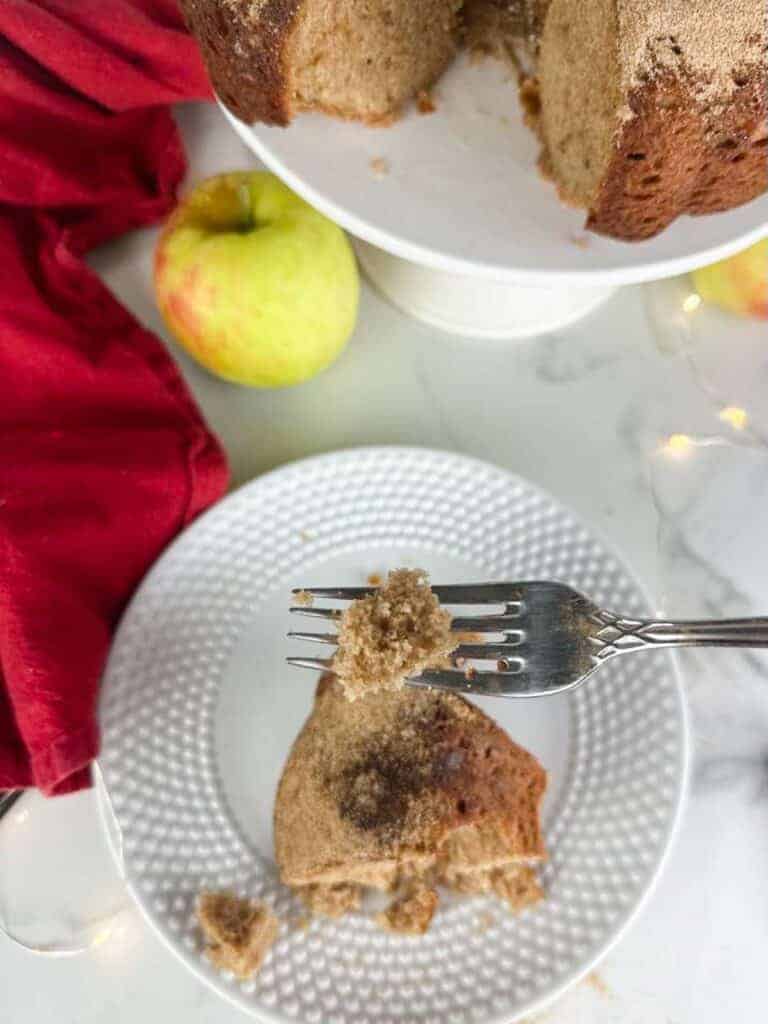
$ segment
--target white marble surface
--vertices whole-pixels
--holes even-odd
[[[406,318],[365,287],[357,335],[339,363],[319,379],[292,391],[265,393],[235,388],[208,377],[174,347],[174,354],[210,422],[229,451],[235,485],[290,459],[335,448],[372,443],[410,443],[447,448],[482,457],[526,476],[572,506],[623,553],[660,605],[670,612],[725,614],[768,611],[768,545],[761,529],[768,497],[768,465],[756,384],[766,372],[759,344],[731,356],[733,324],[719,324],[716,344],[693,339],[687,350],[676,335],[651,330],[648,291],[628,288],[575,328],[526,342],[483,344],[441,334]],[[695,741],[691,794],[680,837],[650,903],[597,973],[536,1019],[542,1024],[718,1024],[764,1019],[764,954],[768,943],[768,669],[761,657],[717,652],[685,662]],[[16,1024],[49,1020],[62,1024],[129,1024],[233,1024],[245,1018],[201,985],[162,947],[124,895],[104,852],[90,792],[50,803],[30,794],[0,824],[0,893],[8,908],[9,893],[31,915],[51,894],[87,892],[96,906],[120,911],[93,948],[77,957],[52,959],[25,952],[0,936],[0,1021]],[[152,297],[150,264],[155,232],[147,230],[110,246],[93,260],[120,298],[145,322],[163,334]],[[213,109],[195,107],[179,112],[192,160],[192,178],[252,162]],[[721,413],[733,403],[748,410],[748,428],[739,432]],[[662,448],[671,434],[688,434],[694,443],[678,442],[677,457]],[[64,919],[44,922],[49,937],[70,924]],[[71,917],[82,916],[82,907],[68,906]]]

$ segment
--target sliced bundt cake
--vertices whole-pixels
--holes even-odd
[[[305,895],[310,906],[335,912],[355,906],[358,887],[386,889],[415,882],[440,883],[465,892],[496,891],[516,908],[536,900],[541,894],[532,866],[545,855],[538,813],[546,784],[546,774],[533,756],[512,742],[500,727],[462,697],[426,690],[384,691],[348,701],[339,682],[327,676],[319,684],[313,711],[292,748],[279,785],[275,808],[275,849],[282,880]]]
[[[571,0],[552,0],[544,24],[537,69],[540,91],[540,123],[545,165],[565,200],[589,210],[588,227],[615,237],[633,240],[655,235],[682,213],[700,214],[727,209],[752,199],[768,187],[768,18],[765,0]]]
[[[472,48],[511,57],[526,79],[522,98],[543,143],[542,166],[566,202],[587,209],[589,228],[624,240],[640,240],[656,234],[682,213],[701,214],[728,209],[748,201],[768,188],[768,11],[763,0],[417,0],[180,0],[190,25],[199,40],[219,96],[241,119],[286,125],[298,110],[318,110],[371,123],[384,123],[398,116],[406,103],[440,77],[464,37]]]
[[[318,110],[344,118],[383,124],[397,116],[404,104],[434,83],[454,56],[459,41],[461,0],[213,0],[180,0],[186,19],[199,41],[217,94],[241,119],[286,125],[299,110]]]

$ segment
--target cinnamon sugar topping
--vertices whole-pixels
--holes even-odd
[[[353,602],[344,613],[339,624],[339,644],[333,667],[349,699],[355,699],[370,691],[401,688],[407,676],[416,674],[429,667],[443,667],[458,641],[451,631],[451,615],[443,609],[429,587],[426,574],[420,570],[399,569],[390,573],[386,582],[371,595]]]
[[[698,98],[704,103],[731,96],[737,86],[738,72],[746,66],[766,64],[765,51],[768,22],[764,0],[618,0],[620,57],[625,85],[630,89],[666,71],[677,73],[682,71],[694,77]]]

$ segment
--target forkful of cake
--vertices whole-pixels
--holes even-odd
[[[571,690],[582,684],[605,662],[620,655],[666,647],[703,646],[768,647],[768,618],[680,621],[637,619],[608,612],[571,587],[556,581],[502,582],[430,586],[426,573],[417,569],[396,569],[380,587],[296,588],[291,613],[328,621],[336,626],[335,632],[290,631],[289,638],[336,647],[333,657],[288,657],[288,664],[335,674],[351,700],[377,689],[396,689],[404,685],[489,696],[520,698],[540,697]],[[447,605],[478,607],[477,613],[453,617]],[[315,599],[350,602],[345,608],[315,607]]]

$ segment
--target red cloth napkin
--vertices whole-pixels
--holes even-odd
[[[224,491],[228,479],[225,458],[161,343],[120,306],[84,262],[86,251],[130,229],[158,220],[170,209],[185,168],[183,149],[167,105],[178,100],[209,97],[209,87],[196,50],[170,0],[4,0],[0,4],[0,685],[0,787],[36,786],[48,794],[68,792],[89,784],[89,764],[98,751],[96,704],[100,676],[115,623],[142,575],[177,532]]]

